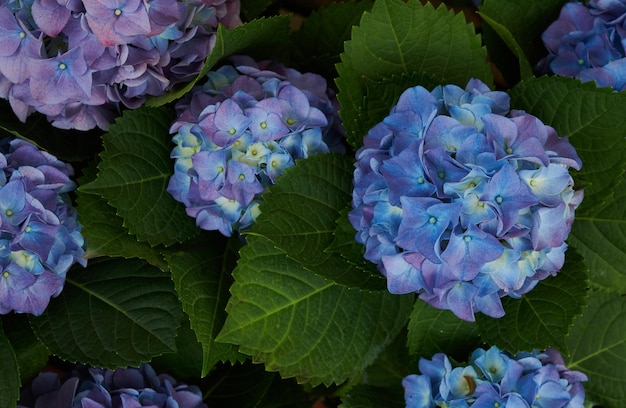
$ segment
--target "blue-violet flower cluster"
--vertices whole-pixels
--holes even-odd
[[[149,364],[144,363],[138,368],[119,368],[115,370],[109,370],[79,365],[74,368],[70,373],[62,378],[55,372],[49,371],[40,373],[33,381],[31,387],[22,389],[21,398],[18,404],[18,408],[135,408],[143,407],[160,408],[207,408],[207,404],[203,404],[201,391],[197,387],[178,383],[172,376],[165,374],[157,374]]]
[[[406,408],[464,407],[481,408],[503,407],[512,408],[584,408],[585,393],[582,383],[589,380],[584,373],[568,369],[558,351],[549,348],[545,353],[531,352],[520,352],[514,356],[493,346],[487,350],[479,348],[472,353],[469,364],[465,366],[452,367],[447,355],[440,353],[435,354],[432,359],[421,358],[418,364],[421,374],[410,374],[401,381],[405,391]]]
[[[40,315],[44,311],[52,297],[56,296],[62,291],[67,271],[76,262],[86,267],[84,256],[84,240],[80,232],[82,228],[76,219],[77,215],[70,202],[68,192],[74,190],[77,185],[69,178],[74,174],[71,166],[40,150],[30,143],[17,138],[1,140],[0,145],[0,218],[0,315],[12,312]]]
[[[609,1],[601,0],[591,0],[584,3],[578,1],[566,3],[562,8],[559,17],[546,30],[542,35],[543,41],[549,52],[548,56],[540,62],[540,70],[554,73],[560,75],[578,78],[585,82],[595,80],[598,86],[611,87],[615,90],[620,91],[626,89],[626,56],[625,52],[626,38],[626,0]]]
[[[270,61],[256,62],[245,56],[236,56],[231,59],[233,65],[226,65],[207,74],[207,82],[191,91],[190,96],[177,103],[178,118],[171,127],[172,139],[176,145],[171,154],[175,161],[175,169],[167,190],[177,200],[185,204],[187,214],[196,219],[197,226],[206,230],[217,230],[228,237],[236,230],[240,231],[251,225],[259,214],[260,193],[297,160],[309,157],[314,154],[340,150],[344,134],[339,119],[334,97],[323,77],[312,73],[302,73]]]
[[[119,113],[121,107],[135,108],[141,105],[148,96],[160,95],[178,84],[189,80],[199,72],[215,41],[215,32],[219,22],[230,28],[241,23],[239,16],[239,0],[83,0],[67,1],[45,0],[0,0],[0,97],[8,100],[17,117],[23,121],[34,111],[44,114],[53,125],[60,128],[86,130],[97,127],[105,129]]]
[[[356,155],[357,160],[354,175],[353,208],[348,217],[357,231],[356,240],[366,245],[365,258],[375,263],[387,279],[388,291],[397,294],[417,292],[420,298],[435,307],[450,310],[464,320],[473,321],[476,310],[494,318],[505,315],[500,298],[508,295],[517,298],[529,291],[542,279],[557,273],[564,264],[565,241],[574,218],[574,211],[582,200],[582,190],[574,191],[569,169],[580,169],[581,162],[568,139],[558,137],[555,130],[535,117],[522,111],[509,109],[510,99],[506,93],[490,90],[483,82],[472,79],[464,90],[456,85],[438,86],[431,92],[420,86],[406,90],[388,116],[369,131]]]

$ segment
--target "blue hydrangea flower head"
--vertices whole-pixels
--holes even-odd
[[[83,257],[85,244],[76,213],[67,194],[77,186],[70,178],[73,174],[73,169],[53,156],[39,149],[30,143],[20,139],[5,139],[0,142],[0,227],[0,315],[12,312],[40,315],[45,310],[51,298],[58,295],[62,290],[67,272],[72,265],[76,263],[86,266],[86,261]]]
[[[626,89],[626,56],[624,47],[626,35],[626,28],[623,23],[626,15],[626,6],[623,1],[613,1],[593,0],[588,2],[573,1],[565,4],[562,8],[559,17],[546,29],[542,35],[543,42],[549,53],[537,66],[540,71],[578,78],[585,82],[595,81],[598,86],[611,87],[618,91]]]
[[[321,76],[310,73],[302,73],[271,61],[257,62],[246,56],[233,56],[229,64],[208,73],[206,83],[197,86],[176,105],[178,119],[170,126],[175,146],[170,156],[175,160],[173,176],[169,180],[168,191],[177,201],[184,203],[188,215],[195,218],[197,226],[206,230],[216,230],[227,236],[251,226],[260,212],[261,193],[299,159],[304,159],[315,154],[341,150],[344,137],[334,96]]]
[[[435,354],[432,359],[420,358],[419,365],[420,374],[410,374],[403,379],[404,395],[407,408],[464,407],[482,408],[503,407],[584,408],[585,392],[582,383],[589,380],[584,373],[567,369],[559,352],[554,349],[549,349],[544,352],[522,352],[512,355],[494,346],[486,350],[479,348],[472,352],[469,364],[453,367],[446,355],[442,353]]]
[[[43,114],[57,128],[87,130],[97,127],[105,130],[123,108],[138,108],[151,96],[157,96],[171,90],[178,84],[189,81],[197,75],[213,47],[218,24],[231,28],[241,24],[239,16],[240,0],[80,0],[63,2],[50,0],[32,0],[26,1],[0,0],[0,85],[0,98],[7,99],[17,117],[22,121],[35,112]]]
[[[70,408],[79,407],[102,408],[121,408],[136,407],[169,408],[179,407],[192,408],[208,408],[202,401],[202,394],[198,387],[177,382],[175,378],[167,374],[157,374],[149,364],[144,363],[138,368],[120,368],[113,370],[78,365],[69,372],[62,375],[56,372],[49,371],[40,373],[33,381],[29,388],[23,388],[17,408]]]
[[[540,280],[557,273],[563,265],[566,239],[573,223],[574,212],[582,200],[583,191],[574,189],[570,169],[580,170],[581,161],[566,137],[559,137],[553,129],[526,112],[510,109],[508,94],[492,90],[473,78],[464,89],[454,85],[439,86],[430,92],[419,86],[406,90],[385,119],[369,131],[356,155],[352,204],[349,220],[357,231],[356,240],[365,245],[365,259],[375,263],[386,278],[389,292],[399,294],[414,292],[434,307],[451,310],[463,320],[474,321],[476,311],[492,317],[501,317],[504,313],[500,299],[505,296],[518,297],[531,290]]]

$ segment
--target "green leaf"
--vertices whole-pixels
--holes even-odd
[[[481,37],[475,34],[474,26],[467,23],[462,13],[455,14],[443,5],[436,9],[429,3],[423,5],[415,0],[404,2],[400,0],[382,0],[376,2],[371,11],[364,13],[359,26],[353,28],[350,42],[346,42],[341,57],[341,63],[336,67],[339,75],[336,81],[339,91],[338,97],[342,107],[341,113],[348,135],[349,142],[356,148],[362,144],[361,139],[368,129],[361,124],[362,109],[368,82],[381,80],[397,75],[418,73],[437,76],[447,83],[453,83],[464,87],[469,79],[473,77],[481,80],[489,85],[493,82],[491,72],[486,60],[486,51],[481,45]]]
[[[217,64],[225,58],[235,54],[253,54],[261,56],[266,59],[286,44],[289,34],[289,19],[286,15],[268,18],[263,18],[251,21],[229,30],[222,25],[217,28],[215,44],[211,52],[207,57],[204,65],[197,77],[180,90],[157,97],[151,98],[146,101],[145,106],[156,107],[164,105],[181,97],[190,91],[197,82],[201,79]],[[270,52],[260,52],[262,50]]]
[[[188,314],[191,326],[202,346],[202,377],[206,375],[218,361],[229,361],[234,362],[240,359],[234,346],[213,341],[226,319],[225,307],[229,296],[228,290],[232,282],[230,271],[234,268],[236,253],[233,240],[229,240],[227,245],[223,244],[224,238],[216,233],[206,233],[201,243],[191,247],[186,245],[184,250],[177,250],[166,253],[166,258],[184,311]]]
[[[252,20],[257,17],[272,4],[273,4],[275,0],[245,0],[241,2],[241,8],[240,13],[241,17],[247,21]]]
[[[331,3],[326,7],[319,8],[311,13],[296,32],[291,35],[292,44],[291,48],[297,62],[309,72],[314,72],[329,78],[336,78],[335,64],[340,61],[339,55],[343,50],[344,42],[350,39],[352,27],[358,24],[364,11],[370,10],[373,5],[373,0],[357,1],[352,0],[344,2]]]
[[[566,261],[561,271],[554,277],[549,277],[539,282],[536,287],[519,299],[515,299],[508,297],[501,299],[506,313],[504,317],[496,319],[480,314],[475,317],[482,338],[488,345],[495,345],[512,353],[553,347],[568,355],[566,339],[575,318],[581,314],[586,302],[588,294],[588,282],[584,260],[573,248],[569,248],[566,253]]]
[[[583,384],[587,395],[587,399],[599,403],[605,407],[620,407],[626,399],[626,302],[624,296],[602,291],[593,291],[589,298],[589,305],[582,316],[577,318],[568,338],[568,345],[571,355],[565,362],[569,369],[583,371],[589,378],[589,382]]]
[[[0,408],[14,408],[19,398],[20,392],[20,378],[18,365],[14,351],[2,328],[2,320],[0,320],[0,361],[3,361],[0,365]]]
[[[482,18],[500,37],[518,59],[521,79],[525,79],[533,76],[532,68],[542,57],[546,55],[547,51],[541,39],[541,34],[558,16],[562,6],[567,0],[500,0],[496,1],[486,0],[479,10]],[[494,53],[490,49],[490,56]]]
[[[398,387],[404,377],[414,372],[417,367],[417,360],[409,355],[409,351],[407,347],[407,330],[404,328],[399,334],[378,356],[374,362],[368,367],[364,371],[361,379],[362,383],[372,386],[394,388]]]
[[[169,156],[173,147],[169,133],[169,127],[173,117],[172,112],[164,108],[141,108],[136,110],[128,110],[109,127],[109,132],[102,137],[105,149],[100,155],[99,172],[96,180],[78,187],[79,192],[99,195],[106,199],[108,203],[117,209],[117,214],[124,220],[123,226],[140,241],[148,242],[152,246],[161,244],[167,246],[187,239],[199,232],[192,218],[186,215],[183,204],[176,201],[167,191],[168,182],[173,173],[173,163]]]
[[[382,407],[391,408],[404,408],[406,405],[401,384],[400,382],[396,388],[387,388],[364,385],[358,385],[353,388],[342,398],[342,402],[338,408],[378,408]]]
[[[81,233],[88,244],[85,255],[88,259],[102,256],[131,258],[135,257],[143,259],[163,270],[167,270],[167,265],[157,250],[146,243],[138,242],[135,236],[129,234],[129,230],[123,226],[123,219],[116,215],[115,208],[107,204],[106,200],[97,195],[84,193],[81,189],[77,195],[77,209],[79,216],[79,221],[82,227]],[[79,185],[85,185],[95,177],[90,175],[95,172],[93,168],[86,168],[84,176],[78,180]]]
[[[373,361],[383,348],[393,340],[404,325],[410,309],[412,296],[395,296],[385,292],[367,292],[338,285],[304,269],[300,264],[290,259],[270,241],[262,237],[248,235],[248,244],[242,248],[240,261],[233,273],[235,281],[231,288],[231,297],[226,308],[228,315],[226,322],[217,340],[239,345],[239,351],[252,356],[254,362],[263,362],[268,371],[279,371],[282,377],[295,377],[300,382],[309,382],[313,385],[339,383],[356,376]]]
[[[546,124],[555,128],[559,136],[567,136],[581,158],[583,165],[581,170],[573,175],[577,183],[577,187],[585,187],[585,198],[582,205],[577,211],[577,217],[586,215],[596,206],[612,200],[611,195],[617,184],[614,180],[620,180],[625,170],[626,141],[623,130],[626,126],[626,93],[613,92],[608,88],[597,89],[594,83],[582,83],[575,79],[560,77],[543,77],[530,79],[521,82],[510,91],[512,108],[524,110],[540,119]]]
[[[165,353],[154,358],[151,362],[151,366],[158,372],[163,372],[173,376],[180,382],[195,383],[202,373],[202,368],[203,352],[201,344],[197,341],[195,333],[191,328],[188,316],[184,313],[176,335],[176,351],[172,353]]]
[[[626,209],[624,205],[626,198],[626,182],[619,180],[617,189],[611,200],[582,215],[577,214],[568,241],[574,247],[584,256],[586,263],[590,270],[591,285],[610,291],[626,294],[626,251]]]
[[[345,285],[369,289],[385,289],[384,281],[380,274],[372,274],[356,267],[338,253],[326,249],[332,244],[336,245],[334,233],[337,226],[336,221],[351,198],[353,165],[352,159],[347,156],[332,154],[320,154],[298,162],[284,173],[262,198],[261,214],[248,234],[261,235],[269,239],[288,256],[306,268],[324,277]],[[351,243],[354,239],[353,235],[345,238]]]
[[[4,332],[12,347],[16,357],[19,369],[19,372],[22,383],[27,383],[45,367],[49,357],[49,351],[37,337],[31,328],[28,321],[28,314],[12,314],[2,315],[2,324]]]
[[[436,353],[443,352],[458,361],[464,361],[471,352],[481,344],[480,337],[476,324],[461,320],[448,310],[437,309],[418,299],[415,303],[409,320],[407,345],[411,354],[420,357],[430,358]]]
[[[111,368],[119,366],[137,365],[165,352],[172,352],[175,348],[175,337],[182,313],[172,282],[168,274],[138,259],[124,260],[116,259],[108,261],[92,262],[87,269],[71,269],[66,278],[65,288],[57,298],[52,299],[45,313],[38,317],[30,317],[30,322],[37,335],[52,353],[66,360]]]

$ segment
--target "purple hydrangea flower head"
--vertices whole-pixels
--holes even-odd
[[[74,1],[32,0],[23,2],[0,0],[0,36],[3,40],[0,45],[0,97],[8,100],[16,116],[23,122],[34,112],[42,113],[57,128],[87,130],[97,127],[105,130],[123,108],[138,108],[151,96],[159,96],[197,75],[214,45],[217,26],[222,24],[229,28],[242,24],[239,16],[240,0],[78,0]]]
[[[523,352],[513,355],[494,346],[486,350],[479,348],[472,353],[469,364],[453,367],[447,356],[442,353],[435,354],[432,359],[420,358],[419,365],[420,374],[411,374],[405,377],[402,382],[407,408],[463,407],[486,408],[505,406],[509,407],[584,408],[585,392],[582,383],[588,380],[584,373],[567,369],[559,352],[549,348],[545,353],[533,352]]]
[[[175,199],[185,204],[187,214],[195,218],[198,226],[206,230],[217,230],[226,236],[249,227],[259,214],[260,194],[298,160],[315,154],[341,150],[344,135],[333,94],[322,77],[311,73],[302,73],[270,61],[257,62],[246,56],[233,56],[230,63],[208,73],[206,83],[197,86],[176,105],[179,118],[171,125],[172,140],[176,145],[170,156],[175,160],[174,173],[169,182],[168,191]]]
[[[6,139],[0,142],[0,166],[2,170],[0,183],[0,314],[12,312],[41,315],[51,299],[62,291],[67,271],[76,262],[86,267],[86,261],[83,257],[85,245],[80,226],[76,219],[77,215],[70,202],[68,195],[77,186],[69,179],[73,174],[73,169],[53,156],[39,149],[30,143],[20,139]]]
[[[558,272],[564,264],[565,241],[571,228],[575,211],[583,197],[582,190],[575,191],[569,169],[580,170],[581,162],[567,138],[558,137],[554,129],[524,111],[510,110],[508,94],[491,90],[483,83],[474,79],[463,89],[454,85],[439,86],[431,92],[419,86],[406,90],[387,118],[370,130],[356,156],[352,205],[349,218],[357,232],[356,240],[365,245],[365,259],[375,263],[386,278],[389,292],[399,294],[417,292],[421,299],[438,308],[449,309],[464,320],[473,321],[476,311],[498,318],[505,314],[500,299],[505,296],[519,297],[530,290],[541,280]]]
[[[165,374],[157,374],[149,364],[145,363],[138,368],[120,368],[113,370],[78,365],[72,370],[62,376],[55,372],[42,372],[33,380],[31,387],[22,389],[21,399],[18,403],[18,408],[29,408],[33,407],[46,408],[74,408],[79,407],[102,408],[121,408],[136,407],[169,408],[179,407],[192,408],[208,408],[202,401],[202,394],[198,387],[177,382],[172,376]]]
[[[585,82],[595,81],[598,86],[611,87],[618,91],[626,89],[626,56],[624,46],[626,42],[626,4],[622,1],[593,0],[588,2],[573,1],[565,4],[562,8],[559,17],[542,33],[542,39],[549,53],[538,65],[538,70],[560,75],[578,78]]]

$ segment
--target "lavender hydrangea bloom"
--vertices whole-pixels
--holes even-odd
[[[34,112],[42,113],[57,128],[87,130],[97,127],[106,129],[123,108],[133,109],[142,105],[148,97],[161,95],[197,75],[213,46],[218,23],[230,28],[240,24],[239,11],[240,0],[81,0],[64,2],[53,0],[33,0],[21,2],[9,0],[0,0],[0,36],[3,40],[0,44],[0,97],[8,100],[16,116],[23,122]]]
[[[23,388],[18,408],[77,408],[81,407],[100,408],[117,408],[140,407],[165,408],[183,407],[188,408],[207,408],[207,404],[203,404],[201,391],[197,387],[179,383],[172,377],[166,374],[157,374],[149,364],[144,363],[138,368],[119,368],[115,370],[107,370],[80,365],[76,366],[72,371],[63,377],[55,372],[42,372],[34,379],[30,388]]]
[[[595,81],[598,86],[611,87],[618,91],[626,89],[626,56],[624,46],[626,35],[626,28],[624,24],[626,13],[626,6],[623,1],[607,1],[597,0],[583,3],[578,1],[566,3],[561,10],[559,17],[548,27],[542,35],[543,42],[549,52],[548,56],[539,63],[537,70],[577,78],[585,82]]]
[[[442,353],[435,354],[431,360],[420,358],[419,365],[420,374],[411,374],[405,377],[402,382],[407,408],[463,407],[488,408],[503,406],[511,407],[580,408],[584,406],[585,393],[582,383],[588,381],[587,377],[583,372],[567,370],[559,351],[549,348],[545,353],[533,352],[523,352],[512,355],[493,346],[487,350],[479,348],[473,352],[468,365],[453,368],[447,356]]]
[[[257,62],[246,56],[236,56],[231,59],[233,65],[226,65],[207,74],[207,83],[197,86],[177,104],[178,118],[171,126],[172,140],[176,145],[171,154],[175,161],[175,171],[169,182],[168,191],[175,199],[185,204],[187,214],[195,218],[198,226],[206,230],[217,230],[226,236],[249,227],[258,216],[259,197],[265,186],[271,185],[289,167],[293,166],[297,159],[303,159],[314,154],[340,150],[343,133],[333,95],[326,87],[326,81],[318,75],[300,72],[269,61]]]
[[[66,194],[77,186],[69,179],[73,172],[70,166],[21,139],[5,139],[0,144],[0,220],[0,314],[12,312],[40,315],[46,308],[51,298],[62,292],[67,271],[76,262],[86,267],[84,256],[84,240],[80,232],[81,228],[76,219],[77,215]]]
[[[448,309],[464,320],[473,321],[476,311],[492,317],[502,317],[504,313],[500,299],[505,296],[518,297],[531,290],[540,280],[557,273],[563,265],[567,239],[575,212],[583,197],[583,191],[574,191],[569,169],[580,169],[581,162],[567,138],[559,138],[554,129],[527,113],[510,109],[507,93],[491,91],[483,82],[471,80],[465,89],[453,85],[439,86],[431,92],[418,86],[404,92],[388,117],[369,131],[356,155],[352,209],[348,217],[357,231],[356,240],[365,245],[365,258],[375,263],[386,278],[389,292],[400,294],[416,292],[422,300],[437,308]]]

